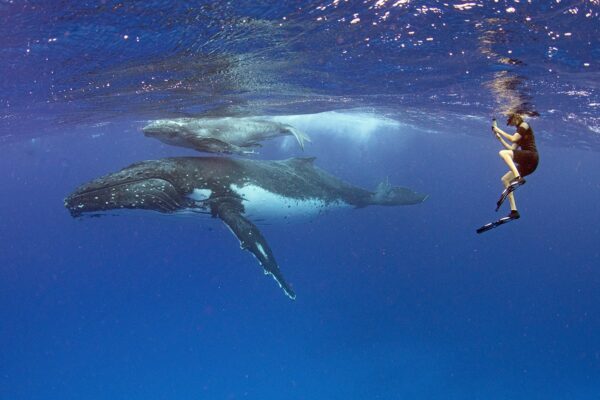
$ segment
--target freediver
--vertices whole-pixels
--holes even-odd
[[[499,155],[509,167],[509,171],[502,176],[501,180],[505,188],[497,204],[496,211],[500,208],[506,198],[509,199],[511,211],[508,216],[502,218],[496,221],[485,225],[478,229],[476,233],[481,233],[513,220],[520,218],[513,192],[518,187],[522,185],[526,182],[524,177],[529,175],[535,171],[539,162],[539,157],[532,128],[528,123],[524,121],[521,115],[513,113],[508,116],[507,122],[507,126],[515,126],[517,130],[513,135],[507,133],[498,127],[495,119],[493,119],[492,130],[499,141],[503,144],[504,149],[499,151]]]
[[[532,128],[528,123],[524,121],[521,115],[513,113],[509,115],[507,122],[507,126],[515,126],[518,130],[511,135],[498,128],[496,121],[493,121],[492,129],[496,137],[506,149],[499,150],[499,156],[503,159],[510,169],[501,179],[504,186],[508,193],[511,211],[509,215],[512,219],[516,219],[520,217],[517,209],[513,191],[526,182],[524,177],[529,175],[535,171],[539,162],[539,157]],[[503,203],[500,201],[497,208]]]

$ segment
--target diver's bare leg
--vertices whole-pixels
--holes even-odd
[[[513,172],[509,170],[501,179],[503,184],[505,188],[505,190],[509,186],[511,181],[515,176]],[[517,210],[516,203],[514,195],[514,192],[512,192],[508,194],[508,196],[509,201],[511,210]]]
[[[520,176],[520,174],[514,162],[513,157],[514,159],[514,154],[512,150],[502,150],[500,151],[499,152],[499,156],[503,159],[510,169],[514,175],[514,177],[516,177]]]

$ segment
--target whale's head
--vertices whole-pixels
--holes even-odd
[[[81,186],[65,199],[64,204],[74,218],[87,213],[95,213],[112,210],[131,209],[142,209],[168,213],[174,212],[186,206],[186,198],[178,188],[173,170],[174,166],[164,161],[147,161],[134,164],[118,172],[103,176]]]
[[[182,118],[178,119],[162,119],[153,121],[141,129],[145,136],[157,139],[167,144],[178,145],[180,146],[185,145],[186,136],[190,133],[188,126],[188,119]]]

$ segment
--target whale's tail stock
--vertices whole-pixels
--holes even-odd
[[[404,205],[412,205],[421,203],[427,199],[428,195],[418,193],[409,188],[390,185],[388,177],[385,180],[379,183],[375,191],[371,196],[370,203],[374,205],[383,205],[387,206]]]

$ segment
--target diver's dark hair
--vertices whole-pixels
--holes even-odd
[[[523,122],[524,121],[523,116],[517,113],[510,113],[507,119],[507,125],[512,125],[510,124],[514,123],[517,125]]]

